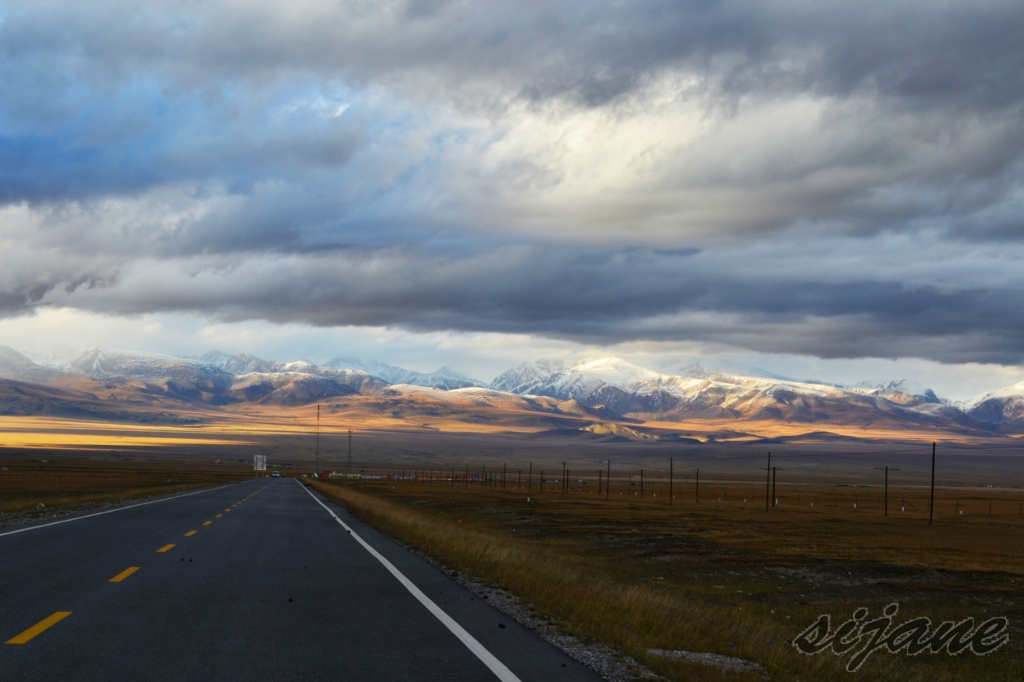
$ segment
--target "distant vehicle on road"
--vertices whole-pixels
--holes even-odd
[[[275,478],[280,477],[280,473],[277,471],[273,471],[271,476]]]

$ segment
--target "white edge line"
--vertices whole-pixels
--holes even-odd
[[[95,513],[28,527],[4,532],[0,533],[0,537],[43,528],[84,519],[147,505],[173,500],[183,497],[211,491],[227,487],[234,484],[205,489],[184,494],[132,505],[117,508]]]
[[[439,620],[479,659],[503,682],[521,682],[517,676],[513,673],[459,624],[429,598],[388,560],[374,549],[346,524],[326,505],[306,488],[307,493],[319,504],[360,544],[373,556],[419,601]]]

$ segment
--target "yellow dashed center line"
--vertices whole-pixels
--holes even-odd
[[[73,613],[66,611],[58,611],[5,643],[17,645],[26,643],[65,618]],[[108,581],[118,583],[123,581],[138,571],[140,567],[133,566],[126,569]],[[158,549],[156,553],[165,553],[174,548],[176,544],[170,543]],[[236,507],[251,498],[256,492],[231,506]],[[196,535],[198,531],[192,530],[184,534],[187,538]],[[213,521],[207,521],[202,525],[207,526],[211,525]],[[230,512],[232,508],[225,508],[224,513]],[[215,518],[222,518],[223,514],[217,514]]]
[[[9,644],[24,644],[71,614],[71,612],[58,611],[5,643]]]
[[[218,514],[214,517],[217,518],[222,518],[223,516],[223,514]]]
[[[121,582],[139,570],[140,570],[140,567],[130,567],[125,570],[110,580],[109,582],[117,583]]]

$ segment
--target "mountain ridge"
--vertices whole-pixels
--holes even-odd
[[[677,375],[657,372],[613,356],[588,359],[569,365],[559,360],[530,360],[499,375],[489,385],[448,367],[426,374],[376,361],[367,362],[337,357],[321,366],[304,360],[285,362],[262,359],[247,353],[231,355],[217,351],[185,358],[156,354],[92,349],[59,366],[41,365],[8,346],[0,346],[0,377],[20,382],[71,387],[81,383],[84,391],[111,401],[158,401],[162,405],[177,402],[223,406],[242,403],[291,406],[356,396],[434,396],[439,399],[449,392],[457,404],[479,402],[516,404],[517,408],[550,411],[554,400],[558,411],[607,420],[679,422],[693,420],[777,421],[791,423],[876,426],[880,424],[997,434],[1008,428],[1024,428],[1024,382],[983,394],[959,403],[942,400],[930,389],[907,380],[841,385],[771,376],[744,376],[708,370],[694,362]],[[424,393],[421,389],[438,390],[443,394]],[[57,393],[45,400],[60,400]]]

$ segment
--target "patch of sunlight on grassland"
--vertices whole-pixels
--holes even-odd
[[[131,436],[118,434],[33,432],[0,432],[0,447],[13,448],[77,449],[92,447],[99,448],[177,447],[202,445],[206,446],[227,445],[245,445],[245,441],[235,441],[212,438],[197,438],[184,435],[180,437],[170,436]]]

